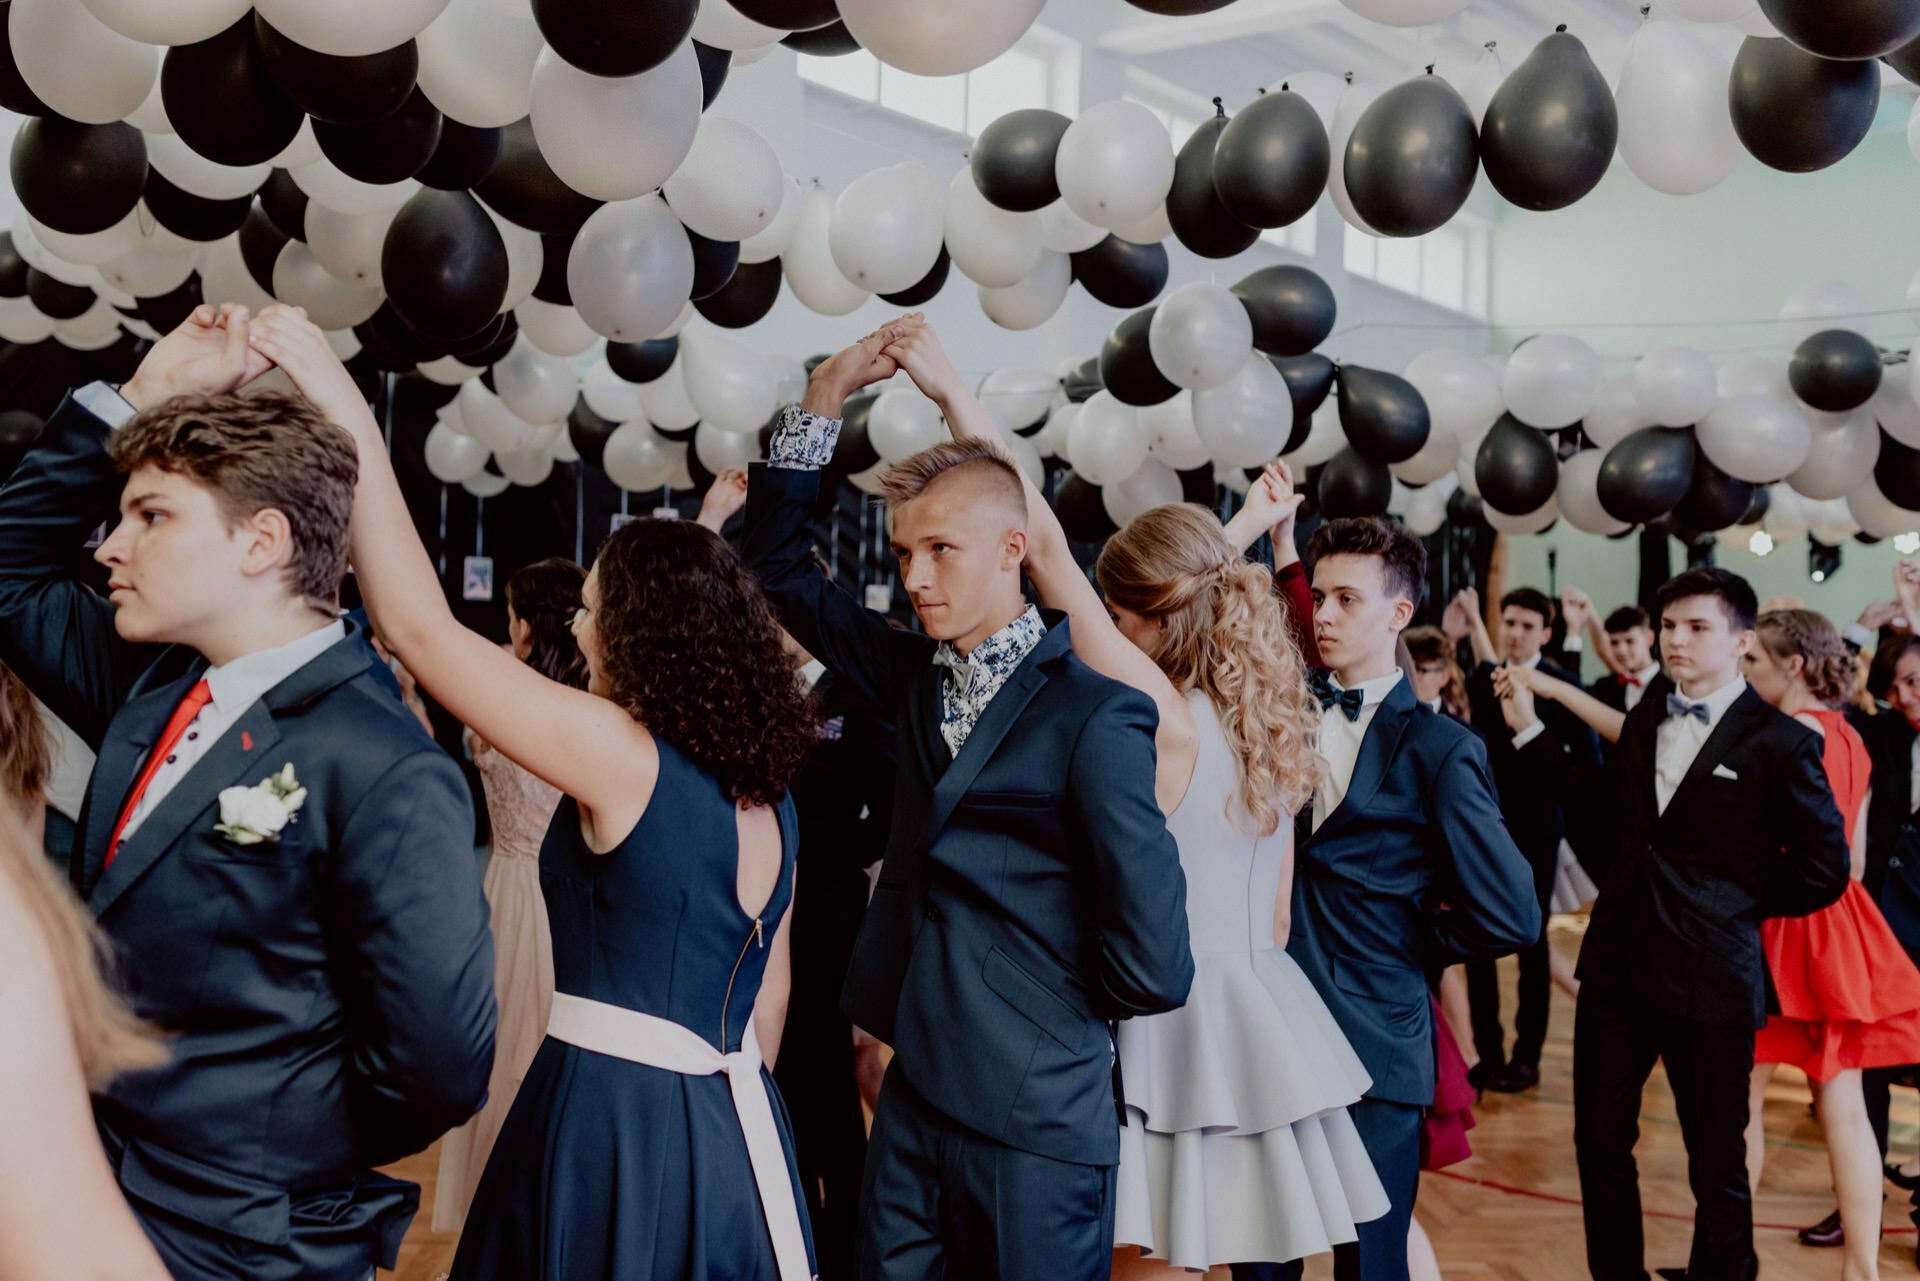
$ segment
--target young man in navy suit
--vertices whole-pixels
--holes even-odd
[[[367,1281],[377,1265],[392,1267],[419,1189],[372,1170],[420,1149],[481,1105],[491,1065],[495,1019],[491,943],[472,852],[472,803],[459,770],[374,677],[375,653],[336,617],[358,461],[351,438],[291,397],[227,395],[266,367],[249,348],[246,310],[202,308],[157,344],[119,392],[96,382],[68,398],[0,495],[0,657],[98,753],[72,863],[73,882],[110,940],[136,1013],[169,1034],[169,1064],[117,1080],[96,1102],[96,1121],[122,1190],[178,1281]],[[69,577],[70,557],[116,508],[120,522],[96,553],[111,575],[108,600]]]
[[[948,370],[890,326],[816,368],[804,403],[783,413],[765,465],[752,470],[742,545],[787,628],[803,646],[894,723],[896,808],[882,872],[859,934],[842,1002],[849,1017],[896,1050],[876,1110],[863,1184],[857,1273],[865,1280],[1040,1277],[1100,1281],[1111,1268],[1119,1124],[1109,1020],[1182,1006],[1193,978],[1183,872],[1154,795],[1156,709],[1143,694],[1091,671],[1072,652],[1065,616],[1031,608],[1021,594],[1027,500],[1018,474],[991,445],[939,445],[896,466],[886,477],[892,543],[923,634],[896,631],[830,584],[811,554],[810,518],[848,394],[903,367],[939,402]]]

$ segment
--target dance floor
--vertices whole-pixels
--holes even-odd
[[[1478,1109],[1471,1161],[1424,1178],[1417,1213],[1433,1241],[1447,1281],[1582,1281],[1586,1277],[1577,1174],[1573,1165],[1571,1065],[1572,1000],[1555,988],[1551,1030],[1539,1088],[1519,1096],[1490,1095]],[[1840,1277],[1840,1252],[1800,1247],[1793,1232],[1833,1209],[1827,1160],[1804,1078],[1789,1068],[1776,1075],[1767,1106],[1768,1165],[1754,1213],[1763,1277],[1808,1279]],[[1686,1181],[1684,1151],[1663,1076],[1657,1071],[1643,1108],[1639,1153],[1646,1210],[1649,1267],[1685,1264],[1690,1236],[1692,1204]],[[423,1184],[423,1210],[402,1248],[398,1281],[435,1281],[446,1273],[453,1254],[453,1237],[428,1230],[438,1149],[404,1161],[395,1173]],[[1903,1195],[1890,1187],[1880,1262],[1890,1276],[1913,1270],[1916,1240]],[[1892,1141],[1895,1156],[1912,1156],[1920,1133],[1920,1106],[1913,1091],[1895,1090]],[[1577,944],[1577,932],[1555,925],[1556,944],[1570,953]],[[1308,1278],[1330,1278],[1328,1262],[1318,1259],[1306,1269]],[[1503,979],[1511,1012],[1514,962],[1503,963]],[[1166,1273],[1128,1267],[1119,1274],[1128,1278]],[[1227,1281],[1221,1268],[1207,1278]]]

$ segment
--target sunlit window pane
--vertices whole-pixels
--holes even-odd
[[[881,69],[880,101],[883,106],[943,128],[958,132],[964,130],[966,122],[966,77],[930,77],[915,75],[884,64]]]
[[[1349,273],[1370,279],[1375,276],[1375,238],[1349,224],[1345,230],[1343,255],[1344,267]]]
[[[1049,64],[1045,58],[1031,51],[1015,48],[966,76],[966,129],[969,134],[976,135],[1001,116],[1016,110],[1045,106],[1049,104]]]
[[[863,49],[844,56],[822,57],[803,54],[797,57],[799,75],[802,79],[865,101],[877,101],[879,93],[880,63],[870,52]]]
[[[1466,291],[1467,257],[1465,239],[1459,231],[1443,228],[1426,236],[1421,268],[1420,295],[1429,301],[1454,310],[1464,310],[1467,302]]]
[[[1383,237],[1375,241],[1376,263],[1375,278],[1381,283],[1404,292],[1418,294],[1421,282],[1420,261],[1421,249],[1419,240],[1405,238]]]

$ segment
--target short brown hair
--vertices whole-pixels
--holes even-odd
[[[1376,557],[1382,561],[1383,578],[1389,592],[1403,596],[1417,609],[1423,597],[1427,568],[1426,546],[1403,528],[1375,516],[1329,520],[1315,532],[1309,547],[1310,557],[1315,560],[1331,555],[1350,555]]]
[[[1026,496],[1019,471],[996,444],[979,438],[941,443],[919,452],[887,469],[880,478],[881,492],[889,508],[896,508],[921,496],[942,477],[962,472],[979,477],[996,490],[995,497],[1005,499],[1018,511],[1025,512]]]
[[[146,466],[189,478],[212,492],[230,522],[237,524],[270,507],[285,514],[292,530],[292,557],[287,576],[288,586],[302,598],[330,604],[336,600],[347,566],[349,525],[358,470],[357,449],[351,437],[301,398],[278,393],[250,395],[182,396],[143,410],[112,436],[112,460],[124,474]]]

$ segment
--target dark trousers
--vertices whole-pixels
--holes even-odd
[[[1696,1204],[1695,1228],[1688,1268],[1689,1281],[1751,1281],[1758,1276],[1744,1140],[1754,1049],[1754,1029],[1692,1022],[1653,1011],[1588,984],[1577,1003],[1574,1048],[1575,1146],[1583,1200],[1588,1263],[1594,1281],[1646,1281],[1641,1204],[1634,1154],[1643,1089],[1657,1060],[1664,1060],[1688,1157],[1689,1180]]]
[[[1543,855],[1533,850],[1527,855],[1534,874],[1536,894],[1541,908],[1541,935],[1533,944],[1519,952],[1518,1008],[1515,1017],[1515,1039],[1510,1056],[1505,1049],[1497,960],[1491,959],[1469,961],[1465,966],[1472,1035],[1483,1072],[1510,1062],[1538,1067],[1548,1028],[1551,993],[1551,965],[1546,933],[1548,912],[1557,868],[1558,842]]]
[[[1863,1091],[1868,1115],[1884,1161],[1888,1156],[1890,1120],[1890,1088],[1896,1081],[1910,1080],[1915,1070],[1910,1067],[1869,1069],[1862,1072]],[[1910,1196],[1912,1207],[1910,1217],[1916,1225],[1920,1225],[1920,1190],[1915,1190]]]
[[[1114,1243],[1115,1166],[1066,1163],[1016,1149],[962,1127],[921,1099],[895,1067],[885,1079],[869,1138],[858,1243],[858,1272],[863,1281],[1018,1281],[1044,1277],[1051,1281],[1107,1281]]]
[[[1357,1226],[1357,1242],[1335,1246],[1334,1269],[1335,1281],[1408,1281],[1407,1240],[1419,1184],[1420,1137],[1424,1109],[1411,1105],[1366,1098],[1350,1109],[1356,1128],[1390,1200],[1390,1209],[1385,1216]],[[1304,1273],[1304,1260],[1275,1264],[1236,1264],[1229,1269],[1235,1281],[1297,1281]]]

